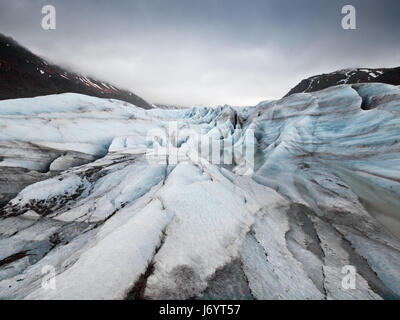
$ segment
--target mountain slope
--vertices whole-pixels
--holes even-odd
[[[144,100],[131,92],[119,89],[107,83],[85,76],[73,73],[54,65],[51,65],[41,58],[35,55],[21,46],[13,39],[0,34],[0,100],[18,98],[22,98],[63,93],[69,92],[82,94],[104,98],[111,98],[126,101],[139,107],[148,109],[153,107]]]
[[[344,84],[369,83],[373,82],[376,83],[382,83],[396,85],[400,85],[400,67],[395,68],[390,68],[372,69],[366,68],[350,69],[346,69],[326,74],[317,75],[303,80],[289,92],[286,96],[298,93],[316,92],[333,86]]]

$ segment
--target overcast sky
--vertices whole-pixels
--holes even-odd
[[[391,67],[400,65],[400,0],[176,0],[122,0],[118,1],[102,0],[0,0],[0,32],[10,36],[36,53],[53,62],[107,81],[132,91],[153,103],[188,105],[253,105],[263,100],[282,97],[302,79],[317,74],[350,67]],[[342,30],[341,25],[341,8],[346,4],[353,4],[357,10],[357,30]],[[44,31],[41,27],[41,7],[46,4],[55,5],[57,17],[57,29]]]

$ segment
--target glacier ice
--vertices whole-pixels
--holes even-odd
[[[0,202],[3,206],[0,215],[0,298],[11,299],[346,299],[400,299],[400,87],[381,84],[339,85],[319,92],[296,94],[277,101],[265,101],[250,109],[230,107],[144,110],[121,101],[95,98],[77,94],[65,94],[25,99],[0,101]],[[199,146],[189,133],[197,133],[210,143],[250,144],[246,133],[254,131],[255,158],[250,175],[246,157],[239,152],[218,154],[217,160],[232,156],[231,163],[219,164],[210,157],[196,157]],[[356,267],[356,288],[347,291],[342,285],[344,266]],[[167,147],[171,121],[180,133],[172,141],[180,160],[174,163]],[[55,267],[55,291],[42,286],[45,266]],[[165,148],[165,162],[148,157],[148,151]],[[148,133],[157,129],[161,138],[149,141]],[[208,153],[201,144],[200,155]]]

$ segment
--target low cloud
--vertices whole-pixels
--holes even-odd
[[[319,73],[350,67],[386,67],[400,65],[400,25],[397,15],[400,5],[397,0],[387,0],[372,2],[356,0],[352,3],[357,9],[358,29],[350,31],[341,30],[341,17],[340,10],[346,1],[280,0],[255,0],[251,1],[229,0],[185,0],[107,1],[52,1],[57,11],[57,30],[45,31],[40,27],[41,7],[46,1],[0,1],[0,29],[37,53],[54,62],[105,80],[130,90],[155,103],[187,105],[215,105],[228,103],[234,105],[253,105],[262,100],[282,97],[303,78]]]

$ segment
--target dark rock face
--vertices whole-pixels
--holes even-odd
[[[13,39],[0,34],[0,100],[19,98],[23,98],[70,92],[83,94],[103,98],[111,98],[126,101],[144,109],[149,109],[153,107],[150,104],[141,98],[129,91],[119,89],[105,82],[99,81],[89,77],[73,73],[54,65],[51,65],[41,58],[35,55],[21,46]]]
[[[303,80],[289,92],[286,96],[289,96],[296,93],[306,93],[319,91],[333,86],[345,84],[370,83],[372,82],[389,84],[394,85],[400,85],[400,67],[395,68],[391,68],[371,69],[367,68],[349,69],[345,69],[327,74],[317,75]]]

